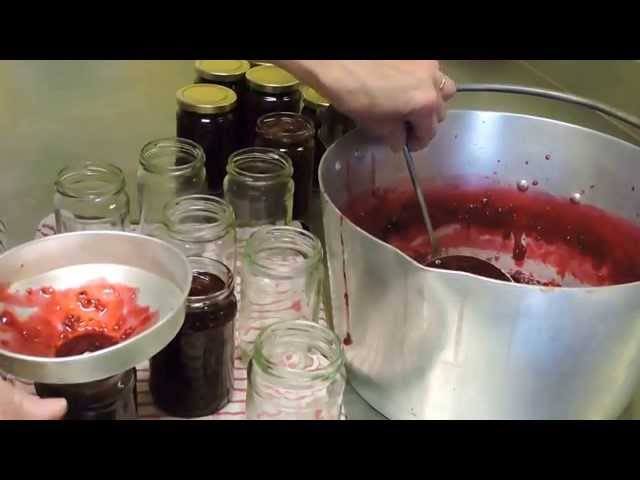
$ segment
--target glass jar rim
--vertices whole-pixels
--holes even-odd
[[[272,112],[259,117],[256,124],[256,134],[266,139],[272,139],[277,137],[280,142],[287,143],[292,143],[298,141],[302,141],[314,137],[315,133],[315,128],[312,122],[306,117],[300,113],[288,112]],[[270,122],[278,121],[279,120],[292,120],[299,121],[302,128],[298,130],[290,132],[280,131],[276,134],[269,134],[267,127]]]
[[[79,199],[93,199],[103,197],[111,197],[119,194],[125,189],[126,183],[124,173],[120,168],[113,164],[96,161],[86,161],[69,165],[63,168],[59,171],[54,184],[55,188],[58,193],[67,197]],[[102,186],[89,189],[78,188],[76,184],[100,178],[103,179]]]
[[[198,256],[189,256],[187,257],[192,269],[192,274],[198,272],[203,272],[210,273],[219,277],[224,283],[224,289],[205,295],[191,295],[187,296],[186,305],[190,308],[201,308],[210,303],[221,300],[234,293],[235,283],[234,274],[228,266],[219,260],[208,257],[204,255]],[[225,278],[222,278],[217,272],[222,272]]]
[[[206,242],[217,240],[227,234],[229,230],[235,226],[235,215],[233,209],[229,203],[222,199],[212,195],[200,194],[193,194],[179,197],[166,203],[164,207],[164,225],[171,236],[180,240]],[[185,224],[180,221],[195,214],[205,215],[216,220],[199,225]],[[211,235],[194,240],[195,234],[200,234],[210,231]]]
[[[227,174],[242,178],[253,183],[258,183],[291,179],[293,174],[293,169],[292,162],[288,155],[276,149],[263,147],[250,147],[236,151],[230,155],[226,168]],[[255,172],[248,168],[254,162],[260,162],[263,164],[268,164],[275,169],[270,172]]]
[[[255,341],[252,362],[264,373],[282,380],[305,382],[319,380],[325,380],[329,381],[339,374],[345,363],[344,349],[340,340],[334,331],[317,323],[304,319],[294,319],[277,321],[265,328],[258,336]],[[300,342],[304,341],[317,346],[325,347],[323,354],[328,360],[326,365],[313,370],[304,370],[278,365],[265,353],[265,345],[272,341],[277,341],[280,345],[287,340],[282,338],[285,332],[292,332],[298,335]]]
[[[178,137],[167,137],[150,141],[143,146],[140,153],[139,163],[147,172],[158,173],[179,174],[189,171],[195,166],[203,166],[205,162],[205,153],[201,146],[192,140]],[[162,166],[154,163],[155,157],[166,154],[166,152],[172,152],[181,153],[188,157],[191,157],[189,162],[182,165]]]
[[[251,234],[245,245],[245,255],[250,265],[257,268],[273,277],[289,278],[292,274],[298,274],[312,266],[321,262],[323,257],[323,251],[321,242],[315,235],[303,229],[289,226],[268,226],[260,228]],[[307,250],[307,256],[303,261],[298,263],[285,275],[281,275],[274,271],[272,267],[260,260],[259,254],[272,247],[274,242],[295,240],[299,242],[299,247]],[[294,251],[294,245],[288,245],[284,247]]]

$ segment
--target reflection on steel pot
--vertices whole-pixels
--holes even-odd
[[[393,419],[516,419],[617,418],[632,398],[640,372],[640,283],[636,281],[608,286],[591,272],[561,272],[545,285],[562,284],[567,288],[506,283],[462,273],[428,268],[358,226],[358,218],[345,217],[348,201],[364,193],[409,182],[401,159],[358,129],[333,144],[322,160],[320,172],[334,327],[344,341],[350,382],[374,408]],[[432,145],[415,155],[418,171],[428,190],[454,183],[509,188],[528,196],[534,187],[560,199],[597,207],[636,225],[639,194],[632,183],[640,168],[640,147],[591,130],[543,118],[495,112],[452,111]],[[513,240],[515,267],[522,264]],[[521,188],[522,179],[528,181],[529,190]],[[536,245],[536,238],[530,239],[530,252]]]

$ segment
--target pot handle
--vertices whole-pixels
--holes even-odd
[[[539,88],[514,85],[492,84],[462,84],[457,86],[457,92],[484,92],[507,93],[526,95],[546,98],[573,104],[583,106],[616,119],[640,130],[640,119],[603,103],[595,101],[582,97],[556,91]]]

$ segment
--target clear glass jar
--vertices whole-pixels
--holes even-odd
[[[319,136],[322,125],[324,115],[330,104],[328,100],[323,97],[310,87],[304,85],[301,89],[303,97],[303,107],[301,113],[313,123],[315,131],[315,145],[314,162],[313,185],[314,190],[319,190],[318,173],[319,164],[326,150],[325,146]]]
[[[136,370],[133,368],[121,374],[97,381],[75,384],[48,384],[36,383],[35,388],[38,395],[44,398],[66,398],[68,405],[68,409],[64,419],[69,420],[135,420],[137,416],[136,381]]]
[[[273,65],[262,65],[251,68],[246,74],[247,91],[242,105],[243,109],[243,116],[246,129],[244,139],[244,145],[249,147],[255,144],[255,130],[258,119],[267,113],[282,112],[288,112],[299,113],[301,109],[301,93],[299,89],[299,81],[285,70]]]
[[[323,251],[320,241],[312,234],[302,229],[291,227],[264,227],[252,234],[245,246],[243,262],[241,290],[242,294],[238,323],[238,344],[242,361],[247,363],[252,353],[256,337],[265,327],[279,320],[301,318],[316,322],[319,314],[323,273]]]
[[[295,220],[305,219],[311,201],[314,172],[315,132],[314,126],[307,118],[300,114],[287,112],[277,112],[262,116],[258,121],[256,127],[256,146],[273,148],[285,154],[291,159],[293,170],[294,190],[292,215]]]
[[[345,360],[341,342],[334,332],[316,323],[300,320],[280,321],[265,329],[256,340],[255,351],[248,369],[247,410],[247,418],[253,420],[339,420],[344,392],[346,383]]]
[[[86,162],[66,167],[59,172],[55,182],[54,207],[57,233],[93,230],[124,230],[128,229],[130,201],[126,189],[125,177],[121,169],[114,165],[98,162]]]
[[[202,256],[221,261],[234,272],[236,264],[236,241],[235,216],[232,207],[225,201],[214,196],[206,195],[188,195],[176,199],[167,203],[164,211],[164,225],[166,232],[165,240],[181,249],[188,256]]]
[[[205,157],[202,147],[190,140],[175,137],[152,141],[146,144],[141,151],[137,176],[139,216],[140,229],[141,233],[149,235],[157,235],[158,227],[163,223],[164,207],[169,201],[185,195],[206,193],[206,175],[204,163]]]
[[[227,175],[224,181],[224,198],[232,207],[236,216],[237,235],[239,244],[243,245],[247,238],[259,227],[269,225],[289,225],[292,221],[292,211],[294,184],[292,177],[293,171],[291,160],[284,154],[274,149],[254,147],[240,150],[230,156],[227,166]]]
[[[221,195],[224,176],[228,157],[239,148],[238,133],[239,124],[236,94],[230,89],[223,86],[210,84],[194,84],[181,88],[176,94],[178,106],[176,117],[176,137],[192,140],[202,147],[205,154],[205,167],[209,193]]]
[[[192,418],[213,414],[223,408],[231,399],[233,388],[234,344],[234,321],[237,311],[237,304],[234,292],[234,277],[230,269],[221,262],[202,257],[189,257],[193,272],[191,289],[187,301],[187,309],[184,323],[176,337],[150,361],[150,390],[155,403],[167,413],[174,416]]]

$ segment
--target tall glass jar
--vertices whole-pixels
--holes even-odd
[[[251,68],[251,64],[245,60],[199,60],[195,62],[195,69],[197,74],[196,83],[207,83],[220,85],[232,89],[240,100],[245,89],[245,74]]]
[[[121,374],[97,381],[75,384],[48,384],[36,383],[35,388],[38,395],[44,398],[65,398],[69,407],[64,418],[68,420],[133,420],[137,418],[136,381],[136,371],[134,367]]]
[[[166,231],[166,240],[175,245],[188,256],[202,256],[221,261],[235,272],[236,258],[236,243],[235,216],[232,208],[225,200],[209,195],[187,195],[166,203],[164,214],[164,224]]]
[[[143,234],[152,235],[157,235],[159,226],[163,222],[164,206],[170,201],[178,197],[191,194],[206,193],[206,174],[204,165],[205,157],[203,149],[196,143],[187,139],[173,137],[153,141],[146,144],[142,149],[140,156],[137,178],[138,182],[138,196],[140,229]]]
[[[322,96],[309,86],[303,86],[301,90],[303,97],[303,103],[302,114],[313,123],[315,131],[315,142],[314,165],[313,184],[314,190],[319,190],[318,173],[318,169],[320,161],[326,150],[325,146],[320,139],[319,135],[322,125],[323,116],[330,104],[328,100]]]
[[[244,146],[254,146],[256,125],[259,118],[268,113],[281,112],[288,112],[299,113],[301,108],[301,93],[299,89],[299,81],[285,70],[273,65],[262,65],[251,68],[246,74],[247,90],[243,104],[243,115],[245,126]]]
[[[255,349],[248,371],[247,410],[247,418],[253,420],[339,420],[346,379],[344,354],[340,340],[334,332],[316,323],[300,320],[279,321],[264,330],[256,340]]]
[[[312,321],[317,321],[321,299],[321,292],[323,273],[323,251],[320,241],[312,234],[302,229],[291,227],[264,227],[252,234],[245,246],[242,275],[242,295],[238,323],[238,343],[242,361],[246,363],[250,358],[257,335],[267,326],[277,321],[292,318],[302,318]]]
[[[295,185],[293,203],[293,218],[297,220],[303,219],[308,211],[311,200],[314,173],[315,131],[313,124],[301,114],[285,112],[277,112],[262,116],[258,121],[256,127],[256,145],[276,149],[285,154],[291,159],[293,168],[293,179]]]
[[[193,141],[202,147],[205,154],[205,166],[209,192],[217,195],[221,195],[227,160],[230,154],[239,148],[238,136],[239,120],[237,114],[237,96],[232,90],[223,86],[210,84],[194,84],[182,88],[176,93],[178,106],[176,117],[177,122],[176,133],[179,138],[185,138]]]
[[[234,344],[234,320],[238,309],[234,289],[234,277],[230,269],[221,262],[202,257],[189,257],[193,272],[192,284],[187,301],[187,310],[184,323],[176,337],[150,361],[150,390],[156,404],[170,415],[190,418],[210,415],[221,409],[230,401],[233,388]]]
[[[236,216],[237,234],[240,245],[259,227],[267,225],[289,225],[292,220],[292,209],[294,186],[292,178],[293,170],[290,159],[284,154],[274,149],[256,147],[239,150],[230,156],[227,166],[227,175],[224,181],[224,198],[232,207]]]
[[[130,203],[126,188],[125,178],[121,169],[114,165],[98,162],[85,162],[63,168],[58,174],[55,184],[54,205],[56,225],[56,231],[60,233],[91,230],[124,230],[128,228]]]

